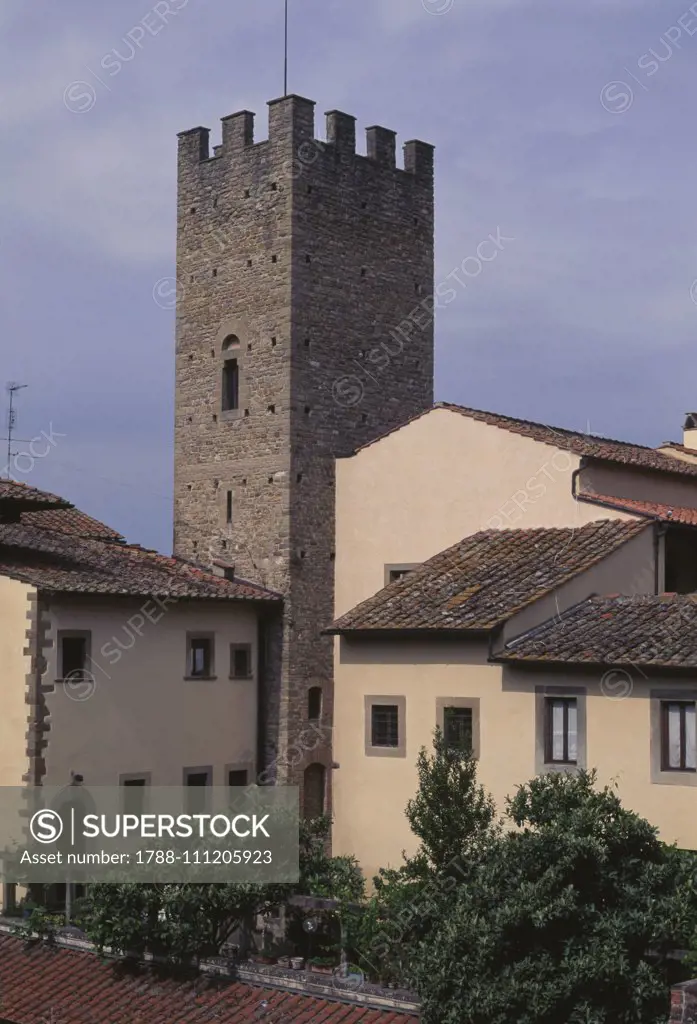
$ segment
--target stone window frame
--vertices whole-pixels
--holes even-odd
[[[688,685],[666,689],[653,689],[649,690],[650,712],[650,783],[657,785],[697,786],[697,771],[684,771],[673,769],[664,770],[662,759],[662,704],[670,702],[697,702],[697,685]]]
[[[587,768],[587,687],[583,686],[535,686],[535,775],[555,773],[577,774]],[[547,698],[563,698],[576,699],[577,717],[577,759],[575,764],[556,763],[546,761],[546,730]]]
[[[229,666],[229,680],[249,680],[255,678],[254,649],[254,645],[250,642],[231,642],[229,646],[230,665]],[[245,675],[236,675],[234,672],[234,652],[240,649],[247,649],[249,657],[249,673]]]
[[[386,563],[384,566],[384,585],[386,586],[395,581],[391,580],[391,572],[409,572],[418,568],[422,563]]]
[[[203,682],[208,681],[215,681],[217,677],[215,673],[216,667],[216,653],[215,632],[211,632],[201,630],[197,631],[187,631],[186,636],[186,650],[185,673],[184,677],[185,681]],[[199,639],[207,639],[211,641],[211,653],[209,671],[209,675],[191,675],[192,661],[191,657],[192,649],[192,642]]]
[[[472,752],[475,759],[479,759],[481,754],[481,717],[480,698],[470,697],[438,697],[436,701],[436,724],[444,736],[445,712],[446,707],[466,708],[472,710]]]
[[[88,666],[92,664],[91,649],[92,651],[92,631],[88,629],[61,629],[57,631],[56,674],[56,682],[64,682],[66,681],[63,669],[63,652],[62,643],[65,638],[83,638],[86,640],[85,651],[85,667],[84,671],[89,674],[89,670]]]
[[[406,695],[386,695],[364,695],[364,733],[365,755],[372,757],[382,757],[405,758],[407,753],[406,730]],[[372,708],[376,705],[384,705],[397,706],[398,712],[398,744],[394,747],[372,746]]]

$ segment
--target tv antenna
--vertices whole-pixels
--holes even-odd
[[[15,393],[29,386],[27,385],[14,382],[10,382],[6,385],[6,389],[9,394],[9,408],[7,420],[7,464],[5,468],[6,478],[10,480],[10,465],[13,453],[12,448],[13,436],[16,423],[16,411],[14,407],[14,399]]]
[[[284,97],[287,97],[288,93],[288,0],[285,0],[284,7]]]

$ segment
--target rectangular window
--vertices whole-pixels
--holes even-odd
[[[193,787],[209,786],[210,774],[208,771],[192,771],[187,773],[186,780],[186,785]]]
[[[397,705],[373,704],[371,711],[371,746],[376,747],[386,747],[395,748],[399,746],[399,710]]]
[[[389,571],[389,582],[394,582],[404,577],[414,570],[408,569],[393,569]]]
[[[239,371],[237,359],[229,359],[225,361],[223,368],[222,391],[222,407],[223,411],[237,410],[239,407]]]
[[[696,703],[691,701],[667,701],[661,703],[661,762],[663,771],[686,771],[693,772],[697,770],[697,748]]]
[[[233,496],[232,491],[227,491],[226,502],[226,524],[232,524],[233,508]]]
[[[123,800],[124,813],[138,814],[142,812],[145,804],[145,788],[148,784],[148,779],[144,776],[131,776],[122,778],[121,783],[124,789]]]
[[[213,678],[213,638],[209,636],[191,636],[189,642],[187,671],[190,678]]]
[[[447,706],[443,708],[444,718],[444,726],[443,731],[445,741],[448,747],[468,754],[473,752],[473,712],[471,708],[452,706]]]
[[[228,770],[228,786],[233,787],[246,787],[248,784],[248,774],[247,770]]]
[[[577,702],[575,698],[550,698],[545,700],[545,761],[549,764],[566,764],[573,765],[577,764],[578,752]]]
[[[231,663],[230,674],[231,678],[250,678],[252,675],[252,656],[251,645],[247,644],[241,645],[231,644]]]
[[[184,770],[184,784],[187,788],[186,801],[186,810],[188,814],[202,813],[206,810],[208,802],[207,788],[211,785],[212,777],[212,768],[193,768]]]
[[[87,669],[89,657],[89,633],[74,634],[64,634],[60,636],[60,659],[59,678],[75,680],[81,678]]]

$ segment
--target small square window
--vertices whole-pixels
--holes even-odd
[[[373,704],[371,711],[371,744],[375,747],[399,747],[399,713],[397,705]]]
[[[578,739],[577,702],[575,698],[548,697],[545,702],[545,761],[549,764],[576,765],[578,757]]]
[[[693,772],[697,771],[697,734],[696,703],[692,701],[663,701],[661,705],[661,771],[672,771]]]
[[[450,748],[468,754],[473,753],[473,712],[471,707],[447,706],[443,708],[444,718],[444,727],[443,732],[446,745]]]
[[[89,659],[90,635],[87,631],[83,633],[73,633],[61,634],[59,640],[59,655],[60,659],[59,678],[63,679],[78,680],[86,676]]]
[[[247,644],[232,644],[230,649],[231,653],[231,659],[230,674],[231,678],[250,678],[252,675],[252,654],[251,645]]]
[[[418,567],[418,563],[390,564],[385,566],[385,585],[395,582],[402,579]]]
[[[244,787],[248,786],[248,774],[247,770],[241,770],[236,769],[228,771],[228,786],[233,787]]]
[[[209,636],[194,636],[189,638],[188,661],[187,668],[189,678],[211,678],[213,674],[213,638]]]

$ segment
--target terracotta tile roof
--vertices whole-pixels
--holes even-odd
[[[575,528],[482,531],[464,539],[385,588],[335,621],[327,632],[413,630],[490,630],[524,607],[599,561],[650,525],[642,520],[625,522],[606,520]]]
[[[579,492],[577,496],[579,500],[604,507],[609,507],[643,516],[647,518],[693,526],[697,526],[697,509],[690,508],[662,503],[651,502],[584,492]]]
[[[30,511],[21,513],[21,523],[57,533],[64,533],[85,538],[108,540],[116,542],[125,542],[125,538],[116,531],[101,522],[74,508],[67,509],[48,509],[37,511]]]
[[[122,544],[39,528],[22,522],[0,524],[0,573],[47,591],[97,594],[238,600],[242,599],[279,601],[279,595],[243,580],[229,580],[186,563],[134,545]]]
[[[13,1024],[178,1024],[256,1024],[261,1021],[270,1024],[418,1024],[417,1016],[386,1009],[377,1010],[354,1004],[220,978],[200,976],[188,982],[167,978],[146,967],[129,969],[122,962],[104,961],[92,953],[62,948],[48,948],[42,944],[30,946],[21,939],[2,934],[0,941],[0,1018]]]
[[[30,486],[24,483],[2,479],[0,483],[0,502],[10,500],[25,503],[35,504],[39,507],[69,508],[71,503],[57,496]]]
[[[628,442],[605,438],[570,430],[440,401],[427,410],[355,450],[360,451],[435,409],[445,409],[487,424],[584,457],[620,463],[638,468],[682,475],[697,476],[697,464],[681,460],[652,448]]]
[[[697,595],[672,595],[592,597],[507,645],[505,649],[495,655],[495,660],[518,662],[572,663],[615,666],[650,666],[670,668],[697,668]]]

